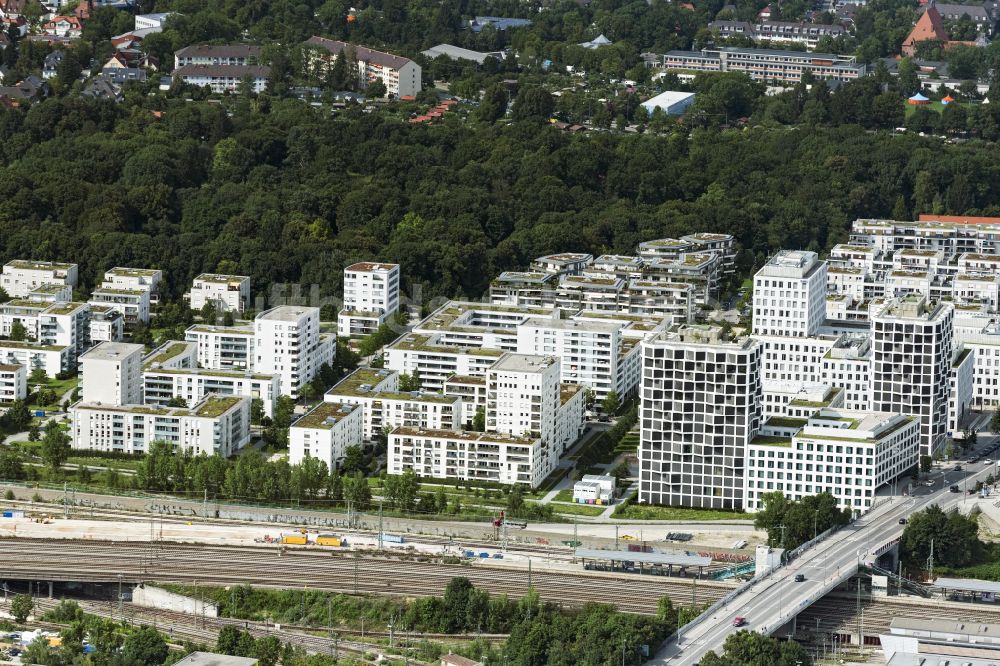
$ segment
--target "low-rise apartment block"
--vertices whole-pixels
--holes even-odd
[[[0,364],[0,404],[12,402],[16,400],[24,400],[27,396],[27,372],[25,366],[17,364]]]
[[[205,368],[219,370],[253,370],[255,363],[255,334],[253,326],[236,326],[194,325],[185,330],[185,340],[196,344],[198,365]]]
[[[781,422],[777,425],[765,424],[760,434],[753,438],[747,446],[747,463],[743,490],[746,511],[756,511],[762,508],[762,495],[771,492],[780,492],[793,501],[823,492],[833,494],[841,508],[847,508],[858,514],[869,509],[879,488],[909,474],[919,461],[920,437],[918,418],[896,413],[877,413],[835,409],[823,409],[799,426]]]
[[[124,337],[124,317],[120,311],[110,306],[103,305],[97,306],[88,304],[90,309],[89,335],[91,343],[96,343],[105,341],[114,342],[122,341]]]
[[[13,260],[4,265],[2,274],[0,274],[0,286],[11,298],[25,298],[35,289],[44,285],[64,285],[72,289],[77,286],[78,274],[78,264],[24,260]]]
[[[238,92],[245,82],[249,82],[250,92],[257,94],[264,92],[271,72],[270,67],[258,65],[197,65],[193,64],[180,67],[173,71],[172,76],[179,79],[183,80],[185,84],[208,88],[214,93]]]
[[[194,279],[188,298],[191,309],[200,310],[207,303],[213,304],[217,312],[228,312],[241,313],[248,309],[250,304],[250,278],[245,276],[212,274],[204,273]]]
[[[671,51],[663,55],[661,60],[655,64],[664,70],[692,76],[699,72],[739,72],[747,74],[752,80],[789,85],[799,83],[804,73],[809,71],[815,78],[842,81],[856,80],[866,74],[866,65],[857,62],[856,57],[829,54],[735,47],[704,48],[700,51]]]
[[[344,272],[344,296],[343,307],[338,316],[338,334],[343,337],[356,337],[371,334],[380,327],[385,321],[399,310],[400,271],[398,265],[368,262],[360,262],[347,267]]]
[[[144,290],[149,292],[149,300],[152,305],[159,301],[159,292],[163,279],[163,271],[156,269],[145,269],[121,267],[115,267],[105,272],[103,286],[107,288],[121,288],[133,290]]]
[[[307,458],[315,458],[325,463],[331,472],[340,468],[345,456],[345,452],[348,447],[362,445],[363,409],[357,405],[324,401],[293,423],[289,431],[289,463],[300,464]]]
[[[418,476],[446,480],[473,480],[526,485],[535,489],[545,479],[540,462],[542,444],[539,438],[513,436],[489,432],[482,432],[397,428],[389,434],[388,473],[398,475],[411,468]]]
[[[417,63],[405,57],[377,51],[361,46],[352,45],[345,42],[313,36],[304,43],[308,50],[307,58],[315,69],[328,70],[338,58],[343,57],[345,51],[356,62],[357,68],[356,74],[359,87],[363,90],[377,80],[381,80],[390,96],[397,97],[414,96],[422,90],[421,68]]]
[[[94,290],[88,302],[92,305],[104,305],[112,307],[118,310],[123,314],[124,320],[127,324],[135,324],[139,323],[146,324],[150,321],[150,292],[147,288],[109,287],[101,287]]]
[[[178,451],[198,455],[203,454],[227,457],[237,453],[250,439],[250,402],[248,398],[232,396],[222,397],[212,395],[190,408],[169,408],[134,404],[113,405],[81,401],[70,408],[72,448],[124,453],[145,453],[154,441],[166,441]]]
[[[820,39],[824,37],[835,38],[850,34],[842,25],[762,20],[756,25],[741,21],[720,20],[709,23],[707,28],[723,38],[738,37],[746,37],[757,42],[766,41],[772,45],[789,44],[803,44],[810,51],[815,49]]]
[[[35,343],[0,340],[0,364],[9,365],[17,364],[25,366],[29,375],[36,369],[41,369],[48,378],[56,378],[62,374],[71,372],[76,366],[76,353],[74,348],[66,346],[46,345]]]
[[[218,65],[241,66],[259,64],[261,55],[261,47],[245,44],[228,44],[214,45],[202,44],[188,46],[180,49],[174,53],[174,67],[178,68],[189,65]]]

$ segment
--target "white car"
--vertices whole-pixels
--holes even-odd
[[[993,464],[993,461],[991,459],[987,459],[983,461],[984,465],[989,465]]]
[[[925,481],[921,484],[927,487],[932,487],[936,484],[932,481]]]

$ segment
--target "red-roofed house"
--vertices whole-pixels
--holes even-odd
[[[913,29],[903,42],[902,53],[906,56],[914,56],[916,52],[916,46],[919,42],[928,41],[939,41],[945,43],[949,41],[949,35],[945,29],[939,12],[932,4],[920,17]]]
[[[60,37],[79,38],[82,34],[82,24],[79,18],[75,16],[68,16],[60,15],[54,17],[43,25],[43,32],[47,35]]]

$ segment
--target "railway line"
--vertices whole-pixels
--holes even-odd
[[[409,597],[440,596],[451,579],[460,575],[488,592],[520,598],[532,586],[545,601],[574,606],[605,599],[626,613],[655,614],[659,599],[667,594],[679,605],[703,605],[712,603],[733,589],[733,584],[702,580],[578,571],[528,570],[482,564],[445,564],[423,556],[387,557],[311,549],[267,547],[202,545],[167,542],[148,543],[14,538],[0,540],[0,578],[11,580],[137,583],[147,581],[219,586],[246,584],[274,588],[302,587],[355,594],[379,594]]]

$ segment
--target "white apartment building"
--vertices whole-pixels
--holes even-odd
[[[198,455],[202,454],[228,457],[236,453],[250,440],[250,400],[242,397],[210,396],[191,408],[170,408],[139,405],[110,405],[83,401],[70,408],[73,448],[109,452],[142,453],[148,451],[152,441],[164,441],[170,443],[177,451]]]
[[[374,418],[373,410],[368,407],[378,394],[398,394],[399,380],[399,373],[388,369],[381,368],[359,367],[326,392],[324,402],[362,405],[362,434],[364,441],[371,441],[382,425],[379,419]]]
[[[640,465],[639,501],[651,504],[737,510],[743,506],[743,480],[746,448],[761,426],[761,401],[760,346],[754,339],[724,340],[719,326],[677,326],[642,345],[642,366],[639,461]]]
[[[145,269],[121,267],[115,267],[105,272],[103,286],[107,288],[121,288],[133,290],[145,290],[149,292],[151,304],[158,302],[159,290],[163,280],[163,271],[156,269]]]
[[[827,268],[814,252],[782,250],[772,257],[754,276],[753,297],[753,334],[762,336],[809,337],[816,335],[825,320]]]
[[[411,468],[417,476],[447,480],[470,480],[491,481],[508,484],[523,484],[535,489],[545,479],[540,462],[542,445],[540,438],[523,438],[488,432],[423,430],[407,428],[397,428],[390,433],[388,448],[388,474],[400,474]]]
[[[304,44],[311,49],[307,58],[314,68],[321,70],[329,70],[346,49],[349,54],[353,49],[353,55],[357,65],[357,78],[359,87],[363,90],[378,79],[386,86],[387,94],[393,97],[415,96],[422,89],[421,68],[416,62],[404,57],[377,51],[365,47],[351,45],[341,41],[314,36],[308,39]]]
[[[46,304],[22,299],[14,299],[0,305],[0,336],[7,337],[11,336],[16,323],[20,323],[24,328],[29,339],[37,340],[39,335],[39,314],[46,308]]]
[[[814,336],[803,337],[768,335],[754,335],[761,348],[761,368],[763,381],[818,383],[823,381],[821,372],[822,360],[835,345],[841,336],[828,334],[822,334]]]
[[[68,347],[74,351],[74,365],[78,355],[90,347],[92,343],[91,332],[92,315],[90,306],[85,303],[60,302],[50,305],[38,314],[38,340],[41,345]]]
[[[931,455],[944,446],[947,431],[949,378],[952,354],[954,307],[947,303],[930,304],[924,296],[911,295],[890,302],[873,320],[871,395],[870,409],[879,412],[909,414],[920,420],[921,455]]]
[[[27,300],[41,304],[49,304],[63,302],[67,302],[72,300],[73,288],[65,284],[42,284],[30,291],[27,297]]]
[[[27,372],[25,367],[21,365],[5,364],[0,364],[0,404],[12,402],[16,400],[24,400],[27,396]]]
[[[487,373],[486,431],[520,437],[541,438],[540,461],[543,477],[548,475],[557,465],[562,449],[556,442],[556,429],[557,413],[560,407],[560,368],[555,358],[523,354],[507,354],[498,360]]]
[[[81,389],[82,400],[88,403],[113,406],[142,404],[142,367],[144,352],[144,345],[113,342],[104,342],[79,357],[82,376]]]
[[[274,404],[280,394],[280,384],[277,376],[253,373],[249,371],[231,371],[197,368],[197,348],[195,343],[171,341],[150,353],[145,359],[143,369],[143,394],[145,404],[165,405],[174,397],[183,398],[188,406],[197,404],[209,395],[228,396],[232,395],[261,400],[263,413],[268,416],[273,416]]]
[[[123,314],[125,322],[131,324],[141,323],[145,324],[150,321],[150,292],[147,288],[107,287],[99,287],[92,292],[89,302],[92,306],[99,305],[109,306],[118,310]]]
[[[255,334],[253,326],[237,326],[191,325],[185,332],[185,340],[196,344],[198,365],[205,368],[217,370],[252,370],[255,365]]]
[[[4,265],[2,274],[0,274],[0,287],[12,298],[22,298],[26,297],[39,286],[52,284],[69,286],[71,289],[77,287],[78,271],[78,264],[25,260],[13,260]]]
[[[335,336],[320,334],[319,308],[298,306],[279,306],[258,314],[254,322],[255,352],[254,371],[263,374],[277,375],[280,379],[282,394],[297,398],[303,386],[312,380],[322,366],[333,361],[335,350]]]
[[[823,409],[807,420],[803,426],[790,429],[794,434],[779,434],[784,428],[772,429],[766,423],[763,432],[747,445],[747,457],[743,491],[746,511],[754,512],[762,508],[761,496],[769,492],[781,492],[792,501],[823,492],[833,494],[841,508],[847,508],[859,514],[869,509],[879,488],[910,472],[919,462],[920,436],[918,419],[908,415],[835,409]]]
[[[124,339],[124,317],[121,312],[111,306],[95,306],[89,304],[90,313],[89,334],[91,343],[106,342],[118,342]]]
[[[344,272],[344,298],[343,307],[338,316],[338,335],[345,337],[356,337],[373,333],[378,327],[399,310],[400,270],[397,264],[366,262],[360,262],[347,267]]]
[[[762,381],[762,420],[775,417],[797,419],[810,417],[823,408],[832,407],[837,408],[844,407],[844,391],[821,383],[787,382],[776,382]]]
[[[48,378],[55,378],[61,374],[72,371],[76,366],[76,356],[75,349],[67,346],[53,346],[27,342],[18,342],[7,340],[0,340],[0,364],[10,365],[17,364],[24,366],[27,370],[29,377],[36,368],[43,370]]]
[[[192,310],[199,310],[207,303],[212,303],[215,307],[217,312],[228,312],[241,313],[248,309],[250,304],[250,280],[249,276],[226,275],[203,273],[194,279],[191,290],[187,296]]]
[[[330,471],[338,470],[344,459],[347,447],[362,445],[363,408],[357,405],[327,402],[320,403],[294,423],[289,430],[289,463],[300,464],[305,458],[316,458],[325,463]]]

